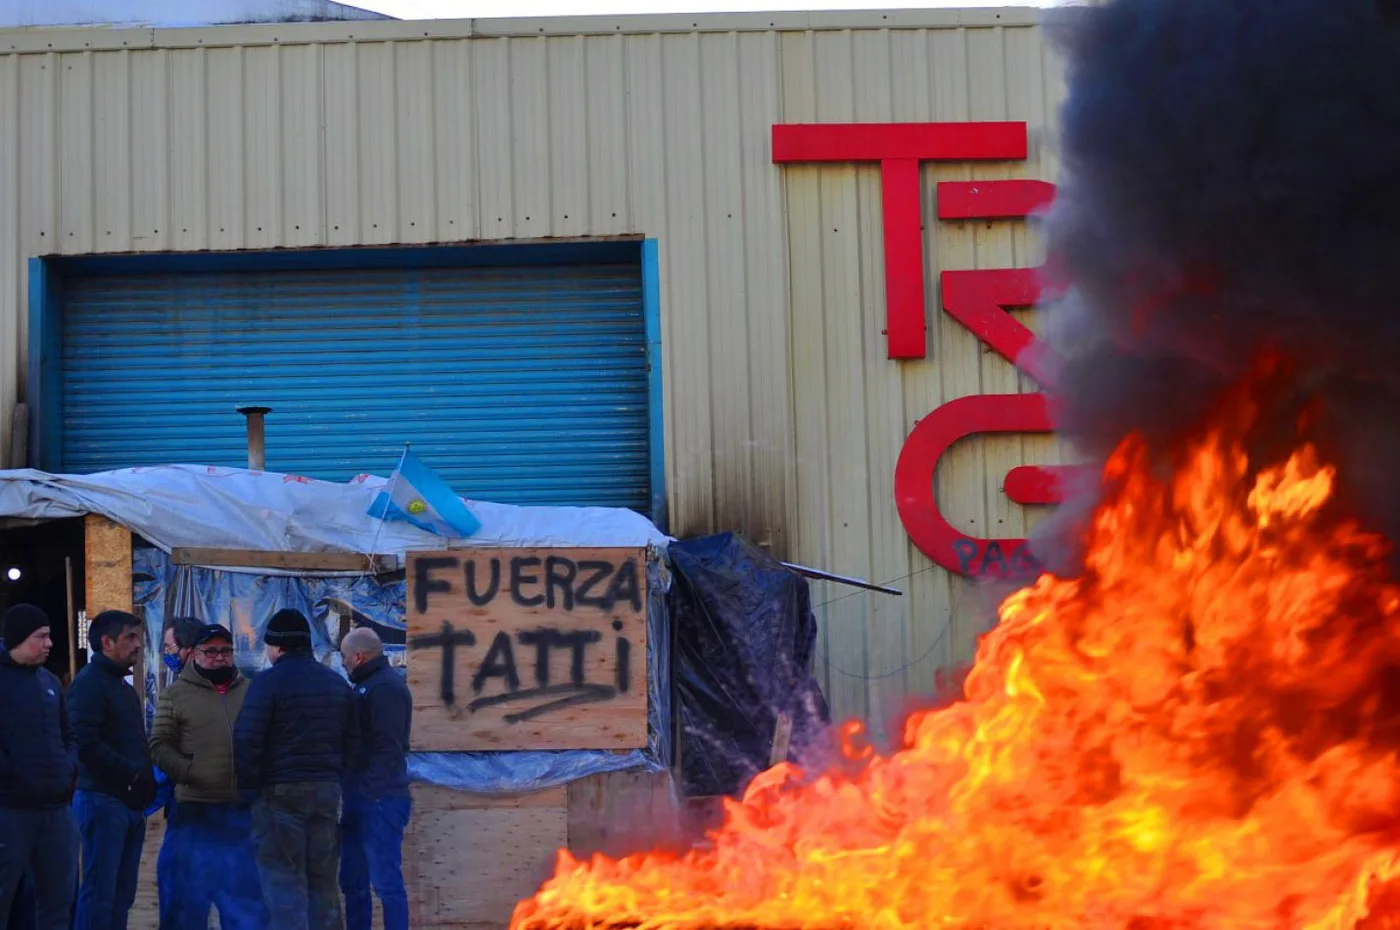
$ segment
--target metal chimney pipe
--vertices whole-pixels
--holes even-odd
[[[243,406],[236,410],[246,418],[248,461],[248,469],[255,471],[263,471],[265,467],[265,443],[264,416],[271,412],[271,408],[259,406]]]

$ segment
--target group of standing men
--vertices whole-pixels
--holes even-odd
[[[99,613],[89,625],[90,660],[66,692],[44,665],[52,647],[48,618],[38,607],[18,605],[5,612],[0,657],[0,930],[124,930],[136,896],[146,817],[157,795],[156,768],[175,786],[157,869],[161,930],[205,930],[213,907],[225,929],[369,930],[373,907],[371,887],[381,900],[385,930],[408,928],[408,904],[402,876],[402,839],[410,814],[406,756],[411,724],[411,697],[401,675],[390,666],[372,629],[351,630],[340,645],[350,684],[314,659],[309,622],[298,610],[281,610],[270,619],[263,637],[271,667],[249,679],[235,667],[233,637],[226,627],[179,620],[166,632],[164,658],[176,678],[161,694],[149,736],[137,693],[126,680],[143,645],[142,626],[134,615],[116,610]]]

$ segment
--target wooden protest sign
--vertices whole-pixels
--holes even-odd
[[[414,702],[411,748],[424,751],[487,751],[642,748],[647,741],[646,556],[645,549],[500,549],[486,548],[407,553],[407,678]]]

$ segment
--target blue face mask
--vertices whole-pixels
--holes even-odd
[[[167,654],[163,653],[162,657],[165,665],[172,673],[178,674],[182,671],[183,665],[179,658],[178,654]]]

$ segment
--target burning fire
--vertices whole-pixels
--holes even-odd
[[[555,877],[515,911],[512,930],[602,930],[606,928],[1133,928],[1374,928],[1400,926],[1400,781],[1400,637],[1395,624],[1400,594],[1383,561],[1389,544],[1334,512],[1334,472],[1304,440],[1282,462],[1250,462],[1261,407],[1244,394],[1230,401],[1165,474],[1139,437],[1125,440],[1104,469],[1104,496],[1089,530],[1085,571],[1077,578],[1042,577],[1001,604],[999,625],[983,639],[961,703],[910,717],[898,752],[867,758],[848,740],[851,768],[815,776],[784,764],[755,779],[702,849],[580,861],[561,851]]]

